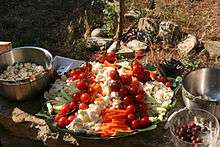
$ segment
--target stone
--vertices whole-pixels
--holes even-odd
[[[129,12],[125,13],[124,18],[125,16],[125,20],[129,21],[127,22],[132,22],[138,18],[140,14],[132,10],[133,11],[127,11]]]
[[[138,40],[132,40],[127,43],[127,47],[135,51],[140,50],[144,50],[148,49],[148,48],[147,44]]]
[[[207,41],[203,41],[205,49],[207,50],[211,59],[218,59],[220,56],[220,42],[218,41],[213,41],[209,40]]]
[[[156,36],[158,34],[159,28],[158,20],[157,19],[149,18],[140,18],[139,23],[138,21],[138,26],[137,39],[141,41],[150,42],[155,42]]]
[[[91,37],[107,37],[107,33],[106,29],[97,28],[95,29],[91,32]]]
[[[117,53],[118,56],[123,56],[125,58],[133,58],[135,54],[135,52],[131,49],[122,44],[120,49]]]
[[[114,39],[109,38],[105,38],[95,37],[91,37],[87,39],[86,44],[86,45],[88,48],[93,47],[97,47],[105,49],[107,48],[112,44],[113,40]]]
[[[176,23],[169,21],[162,21],[159,25],[159,29],[158,38],[165,44],[170,44],[174,45],[178,44],[181,39],[182,35],[182,34],[179,27]]]
[[[41,99],[37,99],[29,101],[25,101],[21,103],[7,101],[1,97],[0,98],[0,125],[6,129],[9,133],[16,137],[20,137],[35,141],[39,141],[45,145],[46,146],[57,147],[62,145],[69,146],[77,146],[77,142],[74,138],[70,139],[67,134],[54,132],[51,131],[45,120],[42,119],[35,116],[34,114],[40,111],[42,103]]]
[[[184,56],[189,55],[194,51],[196,50],[198,43],[198,42],[197,38],[193,35],[189,34],[186,38],[186,39],[179,43],[177,46],[178,51],[180,55]]]
[[[117,50],[117,49],[116,46],[117,48],[116,44],[117,46],[117,41],[114,41],[107,50],[107,52],[113,52]]]

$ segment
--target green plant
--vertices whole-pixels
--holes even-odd
[[[115,4],[107,1],[106,0],[102,0],[105,1],[105,7],[103,11],[105,17],[104,18],[104,23],[103,28],[107,30],[108,31],[108,35],[111,37],[113,37],[116,29],[117,21],[117,13],[115,8]]]

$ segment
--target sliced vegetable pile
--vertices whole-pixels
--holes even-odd
[[[117,62],[116,55],[113,53],[101,54],[97,62],[86,63],[80,67],[73,69],[66,75],[64,75],[53,84],[49,92],[44,94],[47,100],[47,105],[48,111],[58,126],[72,131],[78,133],[97,135],[103,137],[116,136],[123,132],[128,134],[141,129],[146,128],[158,122],[163,120],[167,110],[172,106],[175,86],[175,79],[170,79],[159,74],[156,70],[152,71],[145,68],[138,60],[131,63],[127,62]]]

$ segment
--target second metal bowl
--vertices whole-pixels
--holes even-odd
[[[220,68],[203,68],[191,72],[186,75],[183,80],[182,95],[185,105],[189,108],[199,108],[204,109],[212,113],[213,114],[220,120]]]

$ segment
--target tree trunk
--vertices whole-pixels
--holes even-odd
[[[118,24],[116,33],[115,38],[116,42],[117,40],[116,51],[120,48],[120,42],[122,38],[124,25],[124,18],[125,8],[125,4],[124,0],[120,0],[117,2],[119,2],[118,17]],[[116,1],[115,2],[116,4]]]

